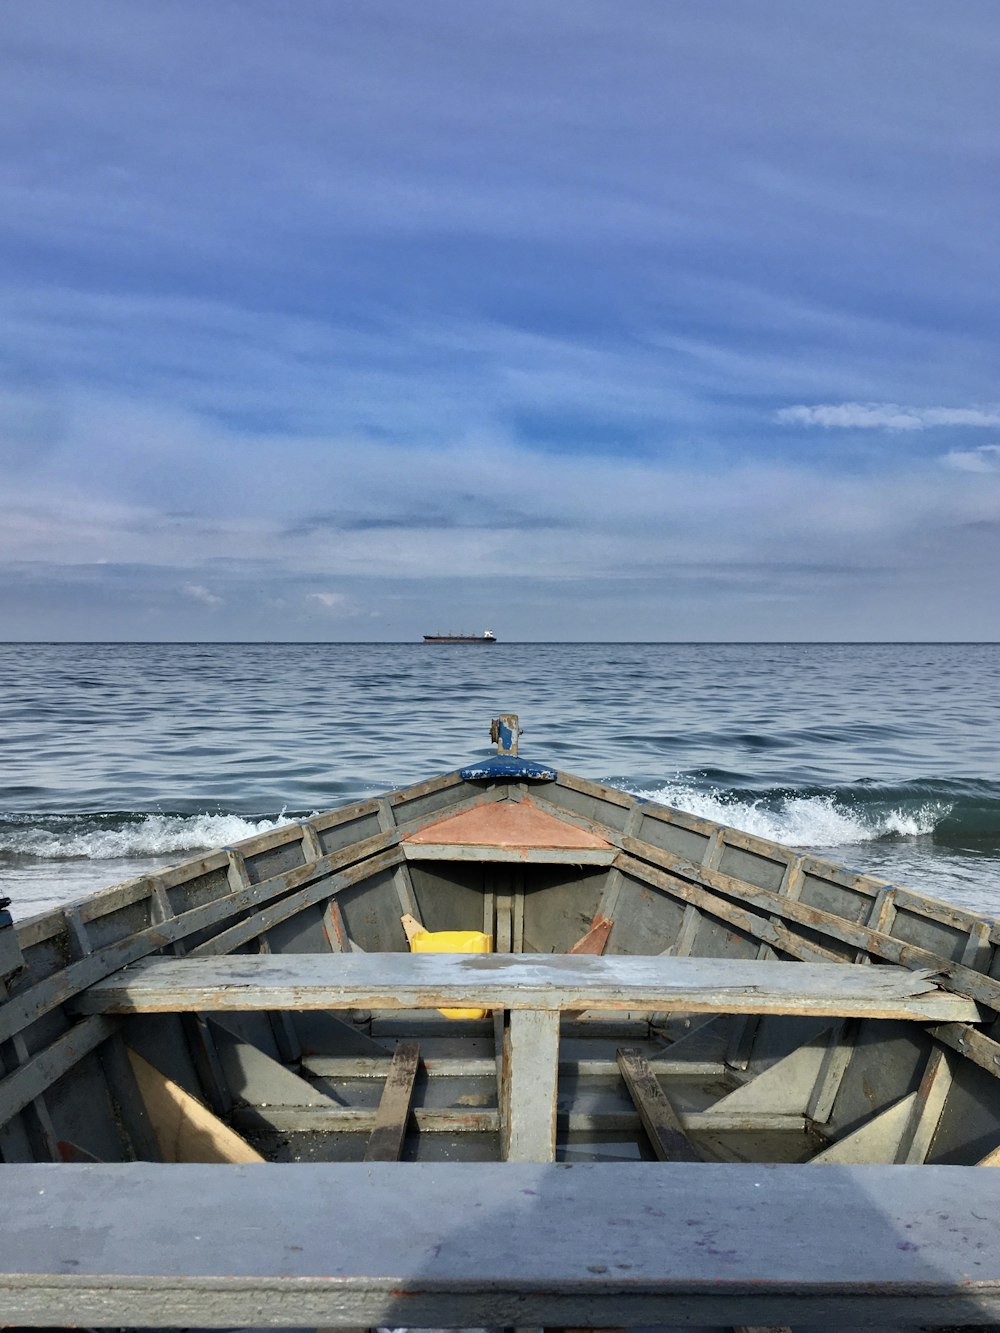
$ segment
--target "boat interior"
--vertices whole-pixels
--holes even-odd
[[[53,1173],[61,1189],[87,1191],[70,1180],[101,1181],[100,1164],[160,1165],[366,1164],[369,1182],[434,1179],[434,1164],[478,1164],[461,1190],[504,1189],[536,1167],[614,1165],[641,1192],[654,1162],[675,1163],[696,1201],[720,1182],[740,1194],[760,1187],[746,1173],[706,1176],[700,1166],[879,1167],[878,1192],[919,1189],[912,1168],[1000,1166],[1000,965],[997,923],[780,845],[519,758],[510,737],[498,756],[415,786],[279,829],[0,930],[0,1154],[5,1167],[44,1163],[94,1167],[92,1176]],[[566,1299],[547,1323],[673,1326],[650,1298],[629,1314],[619,1301],[579,1309]],[[546,1321],[543,1306],[483,1321],[481,1303],[454,1304],[452,1324],[530,1325]],[[946,1319],[982,1326],[1000,1309],[984,1299],[958,1308],[954,1275]],[[844,1176],[794,1172],[803,1207]],[[565,1206],[599,1219],[605,1195],[585,1172],[572,1177],[593,1195]],[[721,1308],[693,1298],[677,1322],[709,1327]],[[433,1302],[398,1324],[441,1323],[443,1305]],[[332,1322],[371,1326],[371,1305],[358,1304]],[[849,1311],[828,1302],[825,1326],[849,1327]],[[424,1164],[430,1175],[402,1177],[388,1163]],[[135,1293],[114,1314],[139,1326]],[[861,1323],[886,1321],[869,1299]]]

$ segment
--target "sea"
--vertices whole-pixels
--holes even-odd
[[[0,891],[16,920],[269,828],[444,772],[490,753],[489,720],[501,711],[520,714],[522,755],[825,857],[833,861],[994,917],[1000,911],[1000,644],[500,643],[494,645],[213,643],[0,643]]]

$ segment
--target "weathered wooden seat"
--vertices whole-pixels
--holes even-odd
[[[237,955],[201,958],[147,958],[93,985],[75,1001],[80,1012],[125,1013],[180,1011],[443,1008],[459,1006],[551,1013],[595,1007],[603,1009],[730,1013],[769,1013],[912,1019],[937,1022],[978,1020],[978,1006],[968,998],[939,989],[932,972],[902,968],[658,956],[374,954]]]
[[[556,1141],[559,1029],[562,1012],[589,1009],[665,1012],[768,1013],[907,1019],[923,1021],[966,1021],[980,1017],[975,1002],[938,989],[930,972],[891,967],[635,956],[469,954],[236,955],[202,958],[148,958],[90,987],[76,1002],[83,1012],[116,1014],[187,1011],[346,1009],[483,1008],[503,1018],[500,1100],[503,1157],[516,1161],[554,1161]]]
[[[595,1326],[682,1323],[737,1326],[768,1324],[989,1323],[1000,1319],[1000,1172],[958,1167],[828,1167],[819,1175],[794,1166],[669,1164],[551,1165],[355,1163],[302,1166],[14,1165],[6,1167],[6,1206],[0,1213],[0,1306],[9,1324],[170,1327],[247,1324],[257,1327],[475,1325]]]

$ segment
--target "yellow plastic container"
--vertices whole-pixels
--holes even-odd
[[[461,931],[415,932],[410,939],[411,952],[446,953],[488,953],[492,951],[492,937],[482,931]],[[460,1008],[456,1009],[443,1009],[439,1011],[448,1019],[483,1019],[489,1011],[485,1009]]]

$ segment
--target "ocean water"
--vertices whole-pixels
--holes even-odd
[[[522,754],[825,856],[849,867],[1000,917],[1000,644],[516,644],[495,645],[351,644],[0,644],[0,887],[18,918],[274,825],[416,781],[490,753],[489,720],[501,710],[520,713]]]

